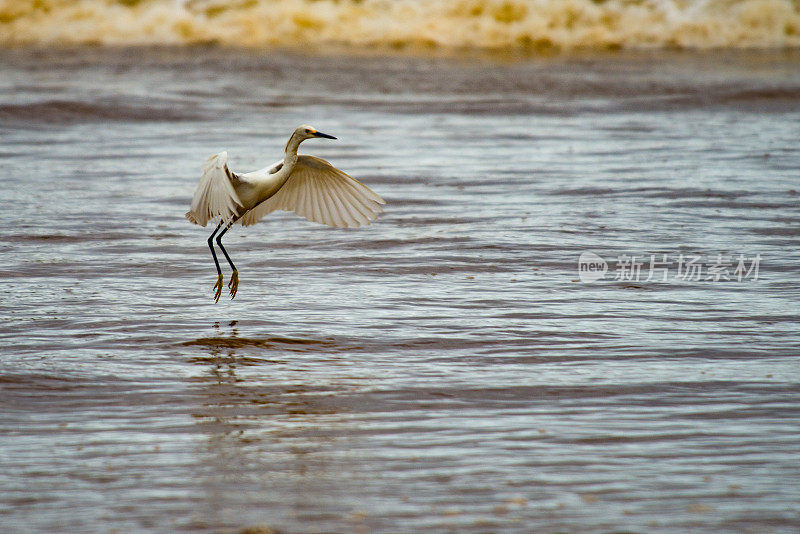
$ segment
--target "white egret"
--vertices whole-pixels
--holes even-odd
[[[292,211],[312,221],[335,227],[357,227],[368,224],[382,212],[383,199],[364,185],[324,160],[310,155],[298,155],[297,150],[302,141],[312,138],[337,139],[330,135],[319,132],[311,126],[303,125],[295,130],[286,144],[284,158],[269,167],[244,174],[233,173],[227,166],[227,152],[221,152],[209,158],[203,169],[203,174],[186,217],[191,222],[205,227],[209,220],[220,221],[207,241],[218,273],[214,297],[218,303],[223,285],[223,276],[213,244],[214,239],[233,270],[228,286],[233,299],[238,289],[238,271],[220,240],[231,226],[237,222],[244,226],[252,225],[274,210]]]

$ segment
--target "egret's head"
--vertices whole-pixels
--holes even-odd
[[[336,137],[320,132],[311,126],[307,125],[302,125],[295,130],[295,135],[299,137],[303,140],[313,138],[318,138],[337,139]]]

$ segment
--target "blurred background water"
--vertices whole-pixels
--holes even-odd
[[[74,48],[9,48],[0,52],[0,237],[3,322],[0,329],[0,524],[5,532],[236,531],[266,524],[285,532],[607,532],[796,532],[800,522],[800,401],[798,309],[800,54],[789,51],[587,53],[520,60],[314,55],[207,47]],[[306,142],[302,151],[323,157],[366,183],[387,200],[386,212],[367,229],[330,229],[281,211],[254,227],[231,229],[225,241],[242,275],[239,296],[213,304],[214,268],[205,241],[211,229],[192,226],[183,218],[206,156],[228,149],[233,170],[249,171],[279,159],[286,137],[303,122],[340,138]],[[690,257],[760,258],[759,275],[738,280],[681,280],[672,262],[667,280],[613,280],[620,255]],[[608,261],[610,270],[600,282],[580,282],[577,258],[587,250]]]
[[[308,48],[338,46],[392,50],[485,49],[533,53],[570,49],[677,48],[706,49],[732,48],[759,49],[797,48],[800,44],[800,0],[81,0],[5,0],[0,3],[0,45],[38,44],[149,45],[210,43],[258,48],[273,46]]]

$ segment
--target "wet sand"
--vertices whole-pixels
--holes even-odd
[[[118,531],[237,532],[248,526],[269,525],[284,532],[796,532],[800,524],[798,307],[800,56],[795,52],[641,53],[562,55],[521,61],[332,55],[321,57],[212,48],[27,49],[0,50],[0,157],[3,163],[0,229],[3,322],[0,326],[0,524],[5,532]],[[241,272],[238,298],[212,303],[215,272],[205,241],[209,232],[182,219],[206,156],[228,149],[233,170],[249,171],[277,160],[291,129],[306,122],[340,138],[306,142],[302,151],[323,157],[366,183],[387,200],[386,212],[370,227],[353,231],[324,228],[285,212],[229,234],[225,242]],[[678,278],[676,258],[700,257],[705,268],[719,255],[760,259],[759,275],[718,280]],[[669,258],[668,280],[615,278],[624,256]],[[608,261],[609,273],[600,281],[582,282],[577,261],[588,250]]]

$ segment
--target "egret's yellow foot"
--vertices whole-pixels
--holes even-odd
[[[215,293],[214,297],[216,303],[219,299],[220,298],[223,286],[223,276],[221,272],[218,276],[217,282],[214,286]]]
[[[228,286],[230,290],[231,298],[232,300],[236,296],[238,288],[239,279],[237,269],[232,271],[231,279],[229,282]]]

